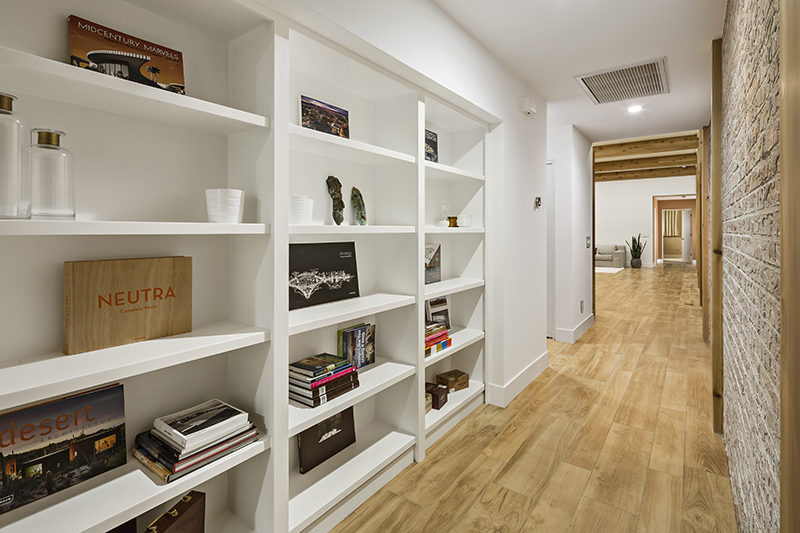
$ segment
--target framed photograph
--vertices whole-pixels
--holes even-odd
[[[355,246],[355,242],[339,242],[337,243],[302,243],[290,244],[289,257],[289,309],[292,310],[349,298],[359,297],[359,289]]]
[[[426,301],[426,320],[429,322],[440,322],[444,323],[448,331],[452,329],[449,314],[449,310],[447,296],[435,298]]]
[[[301,95],[300,100],[301,126],[307,128],[345,138],[349,138],[349,112],[346,110],[307,96]]]
[[[435,283],[441,281],[441,244],[436,243],[434,244],[425,244],[425,284]]]
[[[438,134],[432,131],[425,129],[425,156],[426,160],[433,162],[438,162]]]

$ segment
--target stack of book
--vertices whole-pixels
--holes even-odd
[[[338,331],[338,356],[345,358],[357,368],[359,368],[375,362],[375,325],[363,323],[347,328]]]
[[[289,365],[289,399],[310,407],[316,407],[325,403],[354,389],[359,386],[357,367],[346,358],[328,354],[322,354],[310,357]]]
[[[145,465],[165,482],[170,482],[223,457],[255,441],[258,437],[258,432],[247,413],[217,399],[213,399],[185,410],[155,419],[151,430],[136,435],[134,455]]]
[[[452,342],[447,325],[443,322],[427,322],[425,330],[425,356],[427,357],[437,353],[451,346]]]

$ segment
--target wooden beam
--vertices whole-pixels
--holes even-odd
[[[666,168],[638,170],[626,172],[611,172],[595,174],[595,180],[598,182],[622,180],[639,179],[666,177],[691,176],[696,174],[696,166],[692,165],[683,167],[681,166]]]
[[[796,22],[800,19],[800,0],[780,0],[781,20],[780,24],[781,40],[780,50],[781,86],[780,162],[781,166],[781,282],[782,302],[781,351],[780,370],[781,374],[780,495],[780,515],[781,531],[785,533],[800,533],[800,433],[800,330],[797,326],[800,322],[800,214],[796,207],[800,201],[800,156],[797,147],[800,142],[800,51],[800,31]]]
[[[723,391],[722,312],[722,229],[721,225],[722,139],[722,53],[721,39],[713,40],[712,83],[711,165],[711,250],[712,254],[711,299],[712,363],[713,415],[714,430],[719,433],[723,433]]]
[[[696,133],[691,135],[683,135],[658,139],[631,142],[607,145],[595,146],[595,154],[598,159],[610,157],[615,157],[648,154],[652,155],[664,152],[669,152],[679,150],[686,150],[697,149],[698,143],[698,137]]]
[[[636,155],[635,154],[610,157],[596,158],[596,162],[600,163],[603,162],[607,162],[638,159],[652,157],[666,157],[676,155],[692,155],[697,153],[696,147],[691,149],[677,150],[653,153],[647,153]]]
[[[698,156],[702,162],[701,183],[701,189],[697,192],[703,204],[702,209],[703,217],[701,231],[702,248],[701,259],[703,266],[702,286],[703,302],[703,340],[708,343],[710,340],[710,296],[709,271],[709,210],[710,206],[709,193],[709,160],[710,126],[705,126],[702,130],[702,150],[700,150]]]
[[[595,164],[595,172],[609,172],[659,168],[681,166],[689,166],[697,164],[697,155],[693,153],[682,155],[662,156],[602,162]]]

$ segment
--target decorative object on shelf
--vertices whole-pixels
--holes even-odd
[[[353,406],[315,425],[297,435],[299,470],[301,474],[307,473],[315,467],[332,457],[352,444],[356,442]]]
[[[438,134],[430,130],[425,129],[425,160],[433,162],[438,162]]]
[[[437,375],[436,377],[437,383],[447,386],[450,393],[469,388],[469,375],[462,371],[455,369]]]
[[[435,322],[426,322],[425,331],[425,357],[435,354],[451,346],[452,344],[452,339],[449,335],[449,331],[445,322]]]
[[[643,253],[646,246],[646,241],[642,241],[641,233],[639,233],[638,236],[632,236],[630,244],[627,240],[625,241],[629,248],[631,253],[631,268],[640,268],[642,264],[641,257]]]
[[[426,318],[427,322],[440,322],[444,324],[447,330],[451,329],[449,313],[448,301],[446,296],[434,298],[426,301]]]
[[[0,465],[2,469],[2,483],[0,487],[0,513],[4,513],[89,479],[126,463],[124,396],[123,385],[117,384],[48,401],[0,415]]]
[[[71,64],[75,66],[179,94],[185,94],[185,89],[182,53],[109,28],[73,15],[68,16]]]
[[[427,243],[425,246],[425,284],[435,283],[441,281],[441,244],[437,243]]]
[[[447,214],[449,210],[449,204],[446,202],[441,202],[441,219],[436,223],[440,227],[449,227],[449,222]]]
[[[472,223],[472,215],[459,215],[457,218],[457,226],[466,228],[471,227]]]
[[[151,430],[136,436],[134,456],[163,481],[168,483],[217,460],[255,441],[258,437],[258,431],[245,412],[217,399],[213,399],[187,409],[155,419]]]
[[[353,186],[351,193],[351,201],[354,211],[354,218],[358,226],[363,226],[367,225],[367,219],[366,208],[363,197],[359,189]]]
[[[30,181],[26,166],[25,152],[24,148],[27,144],[25,123],[21,117],[13,113],[13,103],[16,97],[0,92],[0,219],[26,219],[31,217]]]
[[[316,99],[301,95],[300,100],[301,126],[307,128],[345,138],[349,138],[349,115],[347,110],[331,105]]]
[[[290,244],[289,255],[289,306],[291,310],[344,299],[359,297],[359,290],[356,255],[354,242],[337,242],[335,243],[302,243]]]
[[[458,217],[456,216],[449,216],[447,217],[448,223],[448,227],[455,228],[459,227],[458,224]]]
[[[289,399],[303,405],[310,407],[317,407],[359,386],[357,369],[346,357],[327,354],[320,354],[289,365]]]
[[[375,325],[363,323],[347,328],[338,331],[338,351],[340,357],[346,357],[349,362],[358,368],[371,364],[375,362]]]
[[[69,261],[64,263],[64,325],[63,352],[68,355],[151,339],[190,332],[192,327],[192,257],[159,257],[151,258],[91,261]]]
[[[212,223],[241,223],[243,219],[243,213],[245,197],[245,191],[237,189],[206,189],[205,191],[208,219]]]
[[[432,405],[433,397],[431,393],[426,392],[425,395],[425,413],[427,414],[432,409]]]
[[[332,217],[336,225],[341,225],[344,219],[343,214],[344,207],[345,207],[342,195],[342,186],[340,181],[334,176],[328,176],[326,182],[329,194],[332,200]]]
[[[292,195],[290,202],[290,225],[310,225],[312,222],[313,205],[314,201],[313,198],[302,195]]]
[[[426,382],[425,387],[426,393],[431,394],[432,398],[432,409],[440,410],[447,402],[448,398],[448,389],[446,386],[435,383]]]
[[[33,137],[29,153],[31,169],[31,216],[35,219],[52,219],[75,220],[75,196],[72,172],[72,154],[61,146],[61,137],[66,136],[62,131],[47,129],[33,129]]]
[[[159,516],[148,525],[145,533],[205,533],[205,493],[193,490],[184,496],[169,510]]]

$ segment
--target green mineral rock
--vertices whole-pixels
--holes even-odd
[[[354,210],[355,220],[359,226],[363,226],[367,224],[366,212],[366,208],[363,197],[358,188],[354,187],[353,186],[351,194],[351,202]]]
[[[336,224],[340,226],[343,221],[343,216],[344,204],[342,196],[342,186],[340,181],[334,176],[328,176],[326,182],[332,201],[332,216]]]

